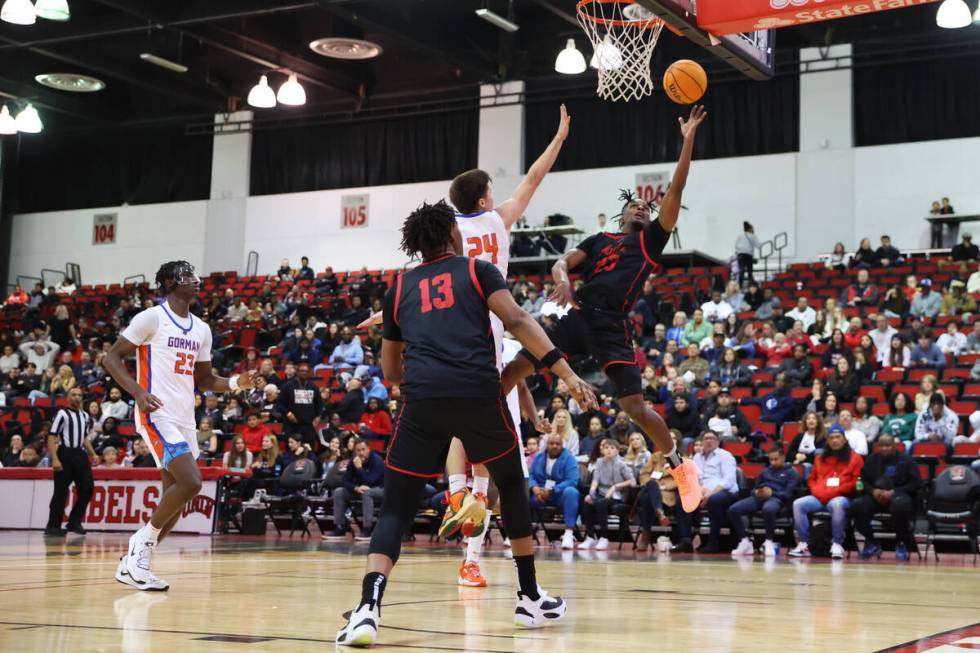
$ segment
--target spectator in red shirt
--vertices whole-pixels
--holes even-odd
[[[785,334],[781,333],[776,333],[771,344],[767,347],[764,340],[760,340],[756,346],[756,351],[762,356],[766,357],[765,367],[770,368],[778,368],[782,365],[783,361],[792,356],[793,348],[791,344],[787,342]]]
[[[868,333],[864,328],[860,317],[854,317],[849,320],[848,326],[844,334],[844,343],[848,348],[852,350],[859,346],[863,336],[868,335]]]
[[[838,559],[845,557],[843,546],[848,509],[864,464],[864,459],[852,450],[848,444],[842,428],[834,424],[827,437],[827,447],[821,455],[816,458],[808,482],[811,495],[796,499],[793,504],[794,521],[799,544],[788,554],[794,557],[810,556],[808,541],[810,527],[809,514],[827,509],[831,514],[832,536],[831,557]]]
[[[246,427],[239,433],[244,439],[248,450],[255,454],[261,450],[262,441],[265,436],[272,433],[267,425],[260,423],[257,413],[250,413],[247,418],[247,422]]]
[[[848,286],[841,295],[841,302],[848,306],[877,305],[879,294],[877,287],[869,281],[869,271],[863,268],[858,271],[856,282]]]
[[[367,407],[360,420],[362,436],[369,437],[377,437],[387,439],[392,433],[392,422],[391,417],[387,409],[378,397],[370,397],[367,403]]]
[[[29,299],[28,295],[20,285],[17,285],[12,293],[7,298],[5,302],[6,305],[24,305],[28,303]]]

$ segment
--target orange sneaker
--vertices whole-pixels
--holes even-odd
[[[486,511],[486,496],[479,493],[473,494],[467,488],[447,496],[447,508],[441,525],[438,532],[439,537],[450,537],[459,529],[466,538],[482,535]]]
[[[690,513],[695,511],[699,506],[702,499],[702,492],[697,474],[697,468],[691,459],[684,459],[681,466],[677,468],[670,468],[668,471],[674,478],[677,483],[678,491],[684,511]]]
[[[464,560],[461,565],[458,580],[458,584],[462,586],[475,587],[487,587],[487,580],[482,574],[478,563],[474,562],[468,562]]]

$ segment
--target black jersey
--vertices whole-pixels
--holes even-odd
[[[661,268],[655,259],[660,256],[670,236],[661,226],[659,220],[654,220],[641,231],[628,234],[598,233],[582,241],[577,247],[588,255],[581,267],[584,273],[584,284],[576,293],[577,300],[594,309],[624,314],[631,310],[642,290],[645,277]]]
[[[490,263],[472,258],[447,255],[400,274],[394,286],[386,295],[384,313],[384,339],[405,342],[403,394],[417,399],[430,398],[499,397],[501,390],[486,298],[498,290],[506,289],[506,283],[498,270]]]

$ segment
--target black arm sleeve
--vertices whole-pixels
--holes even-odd
[[[652,259],[661,255],[672,233],[665,230],[658,219],[649,223],[644,229],[642,236],[644,240],[644,245],[647,253]]]
[[[396,295],[399,284],[397,284],[388,290],[385,296],[383,311],[383,337],[388,340],[397,341],[404,341],[400,327],[395,321],[395,309]]]
[[[492,264],[488,262],[480,260],[476,260],[474,269],[476,274],[477,280],[481,287],[484,297],[489,297],[494,293],[500,290],[506,290],[507,286],[503,277],[497,268]]]

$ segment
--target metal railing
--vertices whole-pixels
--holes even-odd
[[[137,280],[141,283],[146,283],[146,276],[143,274],[136,274],[128,276],[123,279],[123,284],[124,286],[130,283],[130,281]]]
[[[44,281],[41,277],[37,277],[29,275],[17,275],[15,280],[17,285],[29,292],[32,287],[27,285],[23,282],[24,280],[40,282],[44,285]]]
[[[62,281],[68,276],[65,272],[56,269],[42,268],[41,271],[42,282],[45,288],[56,284],[49,284],[46,276],[46,272],[57,276],[56,281]]]
[[[258,271],[259,255],[257,251],[251,250],[248,254],[245,276],[249,277],[258,275]]]
[[[763,280],[768,280],[783,271],[783,251],[788,245],[788,232],[780,232],[771,239],[763,242],[759,246],[759,258],[762,263],[762,274]],[[776,267],[771,271],[769,265],[770,260],[773,256],[777,256]]]
[[[80,264],[72,262],[67,262],[65,265],[65,274],[74,281],[77,286],[82,284],[81,271]]]

